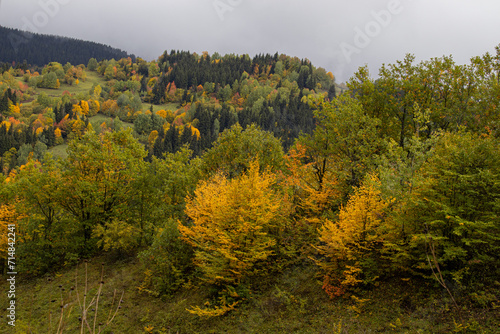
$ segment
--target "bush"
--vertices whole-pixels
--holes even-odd
[[[169,219],[165,225],[158,233],[154,239],[153,244],[146,250],[140,253],[139,257],[147,270],[150,270],[150,274],[146,276],[146,280],[143,282],[142,289],[147,291],[154,295],[163,295],[170,294],[176,291],[189,279],[190,275],[193,271],[192,259],[193,255],[193,251],[192,247],[180,239],[180,234],[178,228],[179,222]]]

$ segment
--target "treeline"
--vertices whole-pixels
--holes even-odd
[[[186,51],[177,51],[173,50],[169,53],[165,52],[159,59],[158,64],[160,73],[149,73],[150,77],[159,76],[153,90],[152,102],[161,103],[165,101],[164,93],[169,83],[175,82],[175,86],[178,88],[195,90],[197,86],[214,83],[213,91],[218,92],[227,85],[234,86],[242,78],[243,72],[252,75],[259,80],[267,80],[274,75],[281,76],[286,76],[286,72],[295,73],[291,81],[295,81],[300,89],[306,88],[312,90],[317,88],[317,83],[324,84],[320,87],[327,91],[333,86],[333,82],[329,82],[326,76],[326,72],[317,72],[309,61],[296,58],[282,57],[277,53],[273,55],[267,54],[256,55],[253,59],[246,55],[239,56],[233,54],[222,56],[216,53],[211,56],[205,52],[201,57]]]
[[[79,64],[87,64],[91,58],[95,58],[99,61],[105,59],[118,59],[130,57],[135,58],[133,55],[128,55],[127,52],[98,43],[71,38],[33,33],[5,27],[0,27],[0,55],[0,61],[10,65],[14,63],[38,66],[43,66],[51,62]]]

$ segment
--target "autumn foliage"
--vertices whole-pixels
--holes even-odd
[[[21,219],[25,217],[17,211],[14,204],[2,204],[0,207],[0,259],[4,259],[6,256],[8,248],[8,243],[9,225],[17,227],[17,222]],[[16,231],[15,227],[12,231]]]
[[[326,260],[320,260],[316,263],[325,271],[325,284],[324,289],[332,295],[332,291],[338,292],[363,282],[368,283],[378,278],[374,273],[379,270],[377,261],[379,261],[380,252],[386,236],[385,229],[388,208],[391,202],[381,197],[381,191],[376,188],[380,186],[380,182],[376,176],[371,176],[351,197],[346,206],[340,209],[338,221],[326,220],[319,231],[321,244],[317,248],[320,254],[324,256]],[[336,281],[340,283],[339,289],[332,289],[329,281]]]
[[[207,181],[202,181],[197,188],[193,197],[189,199],[186,205],[186,212],[193,221],[192,226],[179,226],[183,239],[195,248],[194,262],[203,273],[203,279],[208,283],[217,285],[238,284],[247,277],[259,274],[259,266],[268,258],[276,253],[277,242],[276,237],[282,228],[283,219],[284,199],[273,187],[276,181],[275,176],[269,172],[259,173],[259,167],[257,163],[253,162],[249,171],[234,179],[230,179],[219,173]]]

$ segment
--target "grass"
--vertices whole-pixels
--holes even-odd
[[[60,98],[63,94],[63,92],[67,91],[72,94],[78,95],[80,93],[88,93],[91,89],[94,84],[100,84],[101,86],[105,84],[104,78],[100,76],[97,72],[86,71],[87,76],[85,81],[80,81],[79,85],[69,85],[62,82],[58,89],[38,88],[35,89],[35,93],[31,96],[36,100],[37,96],[43,92],[50,97],[55,98],[55,97]]]
[[[102,263],[104,263],[104,278],[103,293],[98,315],[100,323],[107,317],[114,291],[124,291],[123,305],[106,333],[147,333],[146,328],[150,329],[150,333],[365,333],[498,333],[500,321],[494,317],[499,312],[491,309],[466,310],[462,312],[463,323],[444,292],[430,284],[394,279],[372,289],[355,291],[356,296],[366,300],[363,304],[348,297],[335,300],[328,299],[315,275],[315,268],[308,264],[290,269],[259,282],[259,286],[251,298],[234,311],[220,318],[202,319],[185,311],[192,305],[201,305],[208,295],[205,288],[190,288],[168,297],[156,298],[137,290],[144,277],[144,269],[135,258],[117,260],[104,255],[89,261],[89,287],[91,295],[97,292]],[[60,315],[61,295],[68,319],[66,333],[78,333],[79,306],[76,300],[75,267],[68,267],[49,275],[35,279],[19,279],[17,287],[17,333],[46,333],[52,318],[52,327]],[[84,274],[81,264],[78,270],[79,292],[83,290]],[[1,298],[0,307],[6,309],[6,298]],[[2,280],[0,290],[6,292],[6,282]],[[1,329],[0,333],[12,333]]]
[[[114,118],[112,117],[101,114],[96,115],[89,118],[89,121],[92,125],[94,129],[96,129],[104,122],[105,122],[109,125]],[[132,130],[134,126],[133,123],[124,122],[122,121],[123,126],[126,128],[132,128]]]
[[[155,112],[161,110],[170,110],[174,112],[180,108],[180,105],[176,103],[167,103],[165,104],[157,105],[153,105],[153,112]],[[142,110],[145,111],[150,110],[151,104],[143,103],[143,105]]]
[[[48,153],[49,152],[55,157],[59,157],[63,159],[67,158],[68,154],[67,154],[66,150],[68,146],[67,144],[62,144],[55,146],[48,149]]]

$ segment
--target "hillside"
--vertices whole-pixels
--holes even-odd
[[[87,64],[90,59],[94,58],[100,61],[104,59],[119,59],[129,57],[136,58],[132,55],[128,55],[127,52],[105,45],[93,42],[64,37],[27,32],[15,29],[0,26],[0,62],[12,64],[13,62],[21,64],[25,62],[29,65],[43,66],[51,62],[58,62],[64,64],[68,62],[75,65],[82,64]]]
[[[341,88],[332,74],[306,60],[282,54],[224,55],[172,50],[149,62],[139,58],[90,60],[85,64],[50,62],[41,67],[2,66],[0,80],[0,270],[5,277],[0,283],[2,309],[15,306],[16,333],[56,333],[97,332],[106,325],[105,333],[434,333],[498,333],[500,296],[500,73],[500,45],[495,53],[475,57],[468,65],[456,65],[450,56],[417,63],[411,54],[394,64],[384,65],[375,80],[364,66]],[[0,332],[10,333],[12,328],[1,325]]]

